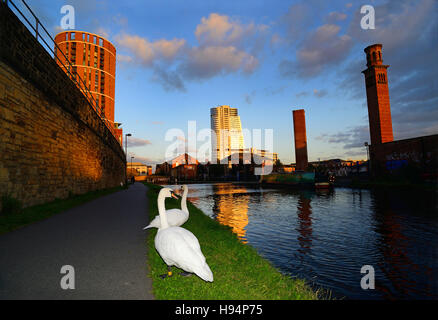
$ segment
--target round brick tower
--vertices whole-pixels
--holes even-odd
[[[118,141],[122,144],[122,129],[118,127],[120,124],[114,122],[114,113],[116,54],[116,48],[112,43],[100,36],[92,33],[81,31],[65,31],[57,34],[55,38],[55,42],[69,60],[73,66],[71,73],[82,78],[83,82],[79,81],[82,87],[84,83],[99,105],[101,112],[100,116],[106,119],[110,123]],[[59,60],[55,59],[61,68],[65,69],[63,64],[68,65],[65,61],[64,55],[55,49],[55,53]]]

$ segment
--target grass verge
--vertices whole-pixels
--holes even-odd
[[[259,256],[256,250],[249,245],[241,243],[229,227],[220,224],[209,217],[189,202],[188,206],[190,213],[190,219],[182,226],[195,234],[200,243],[202,251],[214,275],[214,283],[205,282],[195,275],[188,277],[179,276],[180,269],[173,267],[174,276],[163,280],[158,276],[167,272],[167,267],[157,252],[154,246],[154,238],[158,229],[149,229],[147,239],[150,274],[153,281],[153,293],[156,299],[177,299],[214,300],[218,299],[231,300],[285,300],[296,299],[317,300],[321,292],[315,292],[303,280],[291,278],[282,274],[266,260]],[[150,220],[158,214],[157,198],[160,186],[145,183],[148,187],[149,209]],[[166,202],[166,209],[181,208],[178,200],[168,198]]]
[[[58,199],[48,203],[25,208],[13,213],[5,214],[0,215],[0,235],[14,230],[37,221],[43,220],[63,211],[108,194],[125,189],[122,187],[115,187],[106,189],[93,191],[84,194],[72,196],[66,199]]]

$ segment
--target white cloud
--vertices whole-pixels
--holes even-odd
[[[148,139],[144,139],[133,137],[129,137],[127,141],[128,148],[129,147],[137,147],[144,146],[152,144],[151,141],[147,140]]]
[[[182,67],[182,69],[184,76],[190,79],[201,79],[210,78],[220,74],[225,74],[233,72],[242,71],[248,74],[253,72],[257,68],[258,64],[257,58],[232,46],[222,47],[224,46],[210,46],[206,47],[195,47],[191,49],[188,58]]]
[[[165,59],[170,60],[175,58],[179,52],[184,46],[186,42],[184,39],[174,39],[170,40],[162,39],[152,42],[145,38],[136,35],[120,34],[115,37],[115,42],[120,46],[127,49],[134,54],[136,60],[142,64],[150,67],[155,61]]]
[[[132,56],[123,54],[119,61],[138,64],[153,70],[152,80],[161,84],[165,90],[176,90],[185,91],[184,80],[205,80],[216,76],[239,72],[245,74],[251,74],[256,70],[259,64],[257,54],[264,45],[262,37],[266,36],[269,27],[263,24],[257,25],[253,23],[244,24],[225,15],[212,13],[207,17],[203,17],[194,32],[199,44],[191,46],[187,44],[185,39],[176,39],[171,40],[163,39],[152,41],[137,35],[132,35],[124,33],[116,36],[115,41],[120,47],[127,50]]]

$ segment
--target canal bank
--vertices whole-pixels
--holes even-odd
[[[189,202],[188,206],[190,213],[189,220],[182,226],[195,234],[200,242],[201,248],[214,275],[214,283],[207,283],[195,276],[187,277],[182,277],[178,275],[181,271],[175,267],[173,277],[162,280],[158,276],[166,272],[166,266],[154,247],[154,239],[157,229],[150,229],[147,236],[148,256],[150,268],[149,274],[153,282],[153,294],[158,299],[186,299],[263,300],[284,300],[297,299],[314,300],[325,296],[322,289],[315,292],[302,279],[294,279],[281,273],[266,260],[262,258],[252,246],[243,244],[228,226],[224,226],[209,217]],[[149,219],[158,215],[157,204],[157,196],[161,186],[147,184],[148,188],[149,208]],[[166,209],[180,207],[179,201],[172,199],[166,199]]]

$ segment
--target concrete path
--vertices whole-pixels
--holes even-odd
[[[153,299],[151,292],[151,279],[147,277],[147,258],[146,233],[142,228],[148,224],[148,205],[146,195],[147,188],[141,183],[136,183],[128,189],[99,198],[54,216],[48,219],[0,236],[0,299]],[[59,273],[64,265],[74,266],[75,278],[75,290],[62,290],[60,283],[65,274]]]

